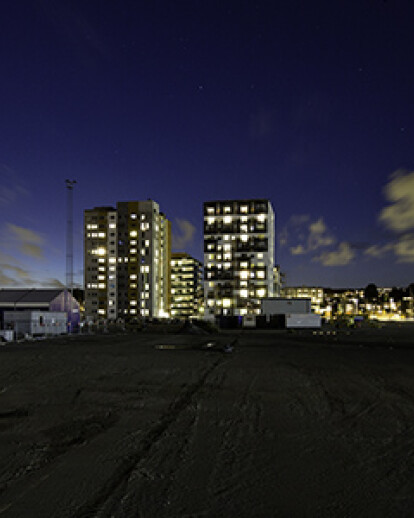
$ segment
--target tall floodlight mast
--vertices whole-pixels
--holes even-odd
[[[71,331],[72,325],[71,319],[72,317],[72,308],[73,286],[73,190],[76,180],[72,180],[66,179],[65,182],[67,190],[67,224],[66,247],[66,289],[71,294],[70,298],[69,315],[69,332]]]

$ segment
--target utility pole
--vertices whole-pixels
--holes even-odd
[[[68,316],[69,332],[72,332],[72,308],[73,286],[73,190],[76,180],[72,180],[66,179],[65,181],[67,192],[67,223],[66,246],[66,290],[70,295],[69,312]]]

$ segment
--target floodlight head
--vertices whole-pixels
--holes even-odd
[[[75,181],[77,180],[71,180],[67,179],[65,180],[66,186],[69,189],[73,189],[74,184],[78,183]]]

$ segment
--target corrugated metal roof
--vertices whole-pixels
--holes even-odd
[[[40,303],[49,303],[65,290],[61,289],[38,289],[35,288],[31,289],[0,289],[0,304],[29,303],[27,304]]]

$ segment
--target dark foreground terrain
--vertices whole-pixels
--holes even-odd
[[[357,517],[414,517],[414,328],[397,329],[359,330],[334,336],[279,332],[248,332],[208,336],[139,334],[134,335],[68,338],[0,347],[0,518],[99,517]],[[221,353],[218,347],[232,341],[235,336],[239,339],[232,355]],[[216,347],[199,348],[214,340]]]

